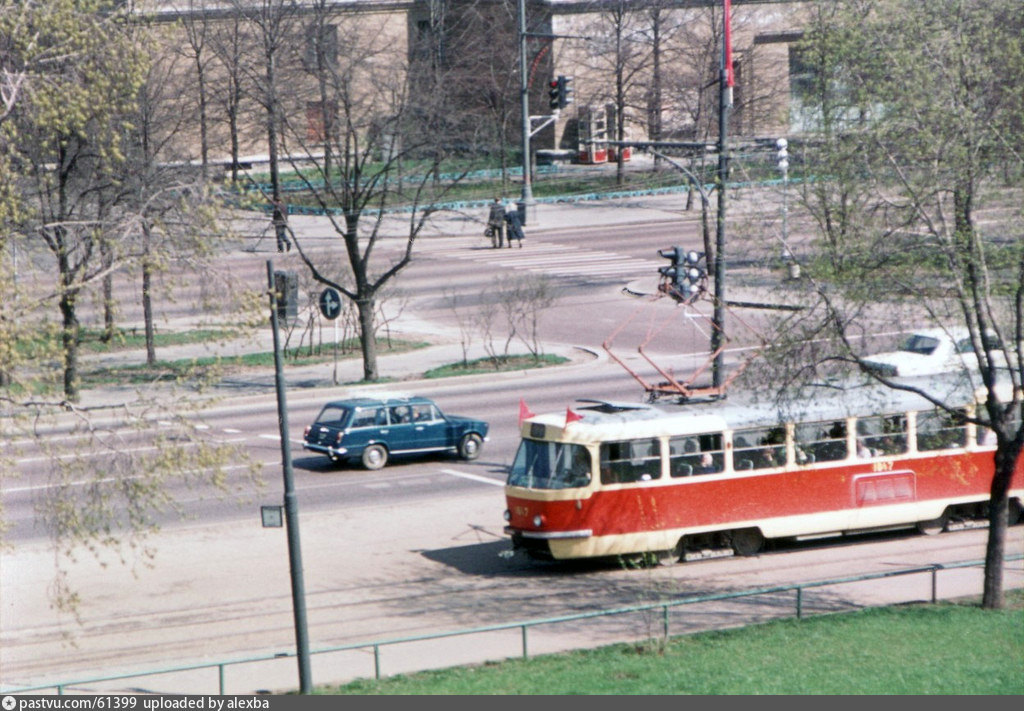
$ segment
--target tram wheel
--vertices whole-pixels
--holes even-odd
[[[944,531],[948,522],[948,514],[945,512],[937,518],[932,520],[917,522],[916,527],[917,531],[922,534],[928,536],[939,534]]]
[[[1013,526],[1021,522],[1024,513],[1021,502],[1017,499],[1010,499],[1008,507],[1008,513],[1007,526]]]
[[[670,567],[675,565],[681,561],[681,550],[678,546],[673,549],[653,552],[649,554],[655,565],[662,567]]]
[[[764,544],[764,537],[760,530],[755,528],[750,528],[732,531],[730,537],[732,547],[736,554],[742,556],[749,556],[754,555],[762,549]]]

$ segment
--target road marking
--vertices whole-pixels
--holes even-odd
[[[90,486],[98,484],[105,484],[144,479],[146,475],[132,475],[123,477],[106,477],[99,479],[49,483],[1,489],[3,494],[20,493],[72,487]],[[247,465],[231,465],[221,468],[225,472],[248,469]],[[184,475],[193,474],[198,470],[189,470],[181,473]],[[273,463],[260,463],[264,467]]]
[[[530,247],[523,249],[475,249],[459,248],[454,246],[431,252],[431,256],[442,256],[474,261],[483,261],[508,268],[553,274],[557,276],[616,275],[634,274],[638,272],[652,272],[665,263],[652,260],[646,260],[606,251],[574,248],[570,251],[561,245],[530,242]]]
[[[451,469],[442,469],[441,472],[454,476],[497,486],[504,486],[504,481],[497,481],[493,479],[463,472]]]

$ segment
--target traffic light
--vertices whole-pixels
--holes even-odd
[[[553,110],[561,109],[560,102],[561,91],[559,79],[552,79],[549,83],[549,107]]]
[[[572,78],[561,75],[549,82],[549,107],[553,110],[565,108],[568,104],[573,103],[572,95],[573,91],[571,87]]]
[[[282,325],[289,326],[294,325],[298,317],[298,273],[291,271],[275,271],[273,275],[277,310],[277,318]]]
[[[707,272],[706,265],[702,263],[705,254],[693,250],[686,252],[679,245],[667,250],[658,250],[659,256],[672,260],[672,265],[660,267],[658,272],[663,277],[658,289],[680,302],[691,303],[707,290]]]
[[[776,155],[779,169],[785,174],[789,166],[788,155],[788,142],[786,138],[779,138],[776,142],[777,151]]]
[[[682,249],[677,246],[667,250],[658,250],[659,256],[672,260],[672,265],[660,267],[658,270],[663,278],[663,282],[668,282],[674,287],[679,287],[684,274],[684,266],[685,258]]]
[[[569,104],[573,103],[573,90],[571,86],[572,78],[560,75],[558,78],[559,90],[559,107],[564,108]]]

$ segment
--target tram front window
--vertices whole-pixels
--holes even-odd
[[[579,445],[524,439],[521,443],[509,473],[507,484],[513,486],[541,489],[558,489],[582,487],[588,485],[591,479],[591,463],[589,454],[586,448]]]

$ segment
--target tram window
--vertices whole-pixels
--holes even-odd
[[[733,437],[734,451],[734,467],[738,470],[744,470],[770,468],[783,466],[786,462],[785,449],[785,430],[781,427],[741,429],[735,432]]]
[[[671,477],[678,477],[719,472],[723,470],[722,439],[722,434],[706,434],[697,436],[674,437],[669,440],[669,471]]]
[[[989,427],[980,423],[976,428],[976,432],[977,444],[981,446],[995,446],[997,443],[995,432]],[[1015,412],[1011,417],[1010,431],[1017,431],[1020,427],[1020,417],[1019,412]],[[983,421],[988,422],[987,415],[984,409],[979,407],[978,415]]]
[[[651,480],[659,478],[661,465],[660,442],[656,439],[635,440],[603,443],[600,447],[601,484],[627,483]]]
[[[962,447],[966,444],[966,420],[963,412],[950,413],[939,409],[931,411],[917,413],[917,447],[919,451],[930,451],[942,449]]]
[[[877,416],[857,418],[857,445],[858,457],[863,458],[896,454],[905,452],[907,448],[906,419],[903,415],[882,415]]]
[[[797,453],[797,463],[806,464],[817,462],[842,460],[847,457],[846,425],[845,421],[802,423],[797,425],[795,433],[795,442]]]
[[[586,448],[579,445],[523,439],[517,452],[507,480],[508,485],[542,489],[556,489],[575,488],[587,486],[591,479],[591,462],[590,455]]]

